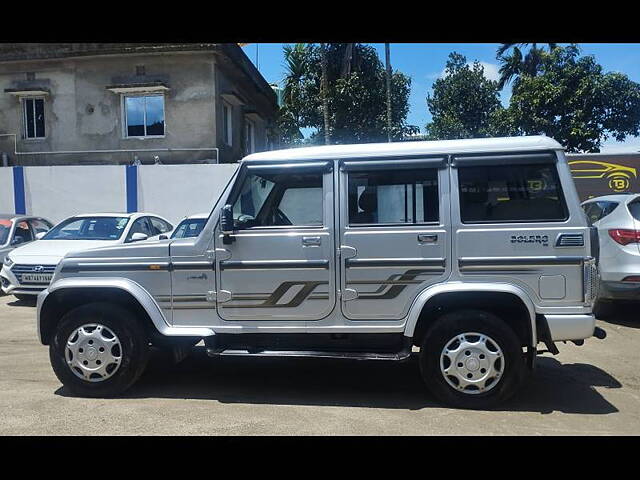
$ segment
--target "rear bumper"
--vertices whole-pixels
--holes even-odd
[[[595,328],[595,316],[591,314],[567,315],[563,313],[558,315],[544,315],[548,325],[552,341],[575,340],[585,339],[593,336]]]
[[[600,284],[598,298],[612,300],[640,300],[640,282],[603,281],[601,281]]]

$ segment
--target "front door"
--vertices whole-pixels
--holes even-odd
[[[407,315],[412,302],[421,290],[446,278],[451,268],[449,260],[450,238],[446,228],[449,221],[449,181],[445,157],[398,160],[382,163],[378,161],[348,161],[341,165],[340,180],[341,184],[340,233],[342,308],[344,316],[350,319],[401,319]]]
[[[219,224],[216,228],[217,302],[219,315],[226,320],[287,320],[300,321],[321,319],[331,312],[335,303],[335,264],[332,161],[289,165],[244,166],[227,203],[233,206],[234,232],[225,245]]]

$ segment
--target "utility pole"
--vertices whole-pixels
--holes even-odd
[[[387,122],[387,126],[388,142],[391,142],[392,108],[391,110],[391,76],[390,51],[390,44],[385,42],[385,51],[386,73],[386,84]]]
[[[329,112],[328,95],[328,77],[327,54],[327,44],[321,44],[321,66],[322,70],[321,79],[321,90],[324,130],[325,144],[327,145],[331,144]]]

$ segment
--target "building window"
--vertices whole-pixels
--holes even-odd
[[[45,138],[44,100],[43,98],[23,98],[24,122],[24,138],[34,139],[35,138]]]
[[[226,145],[231,146],[232,144],[232,110],[232,106],[223,101],[223,140]]]
[[[245,125],[245,137],[244,141],[245,147],[245,154],[247,155],[255,152],[255,126],[253,122],[247,119],[246,118]]]
[[[125,133],[127,137],[145,137],[164,136],[165,132],[164,95],[150,95],[124,96],[125,124]]]

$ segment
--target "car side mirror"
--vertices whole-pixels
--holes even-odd
[[[133,233],[131,237],[131,242],[141,241],[146,240],[148,239],[148,235],[144,234],[145,233],[135,232],[137,233]]]
[[[223,244],[230,244],[233,240],[232,234],[234,233],[233,210],[232,205],[228,204],[222,208],[220,215],[220,225],[221,231],[223,235]]]
[[[47,232],[38,232],[36,235],[36,239],[41,239],[45,236]]]
[[[168,236],[163,234],[161,235],[159,235],[158,240],[167,240],[168,238]]]

